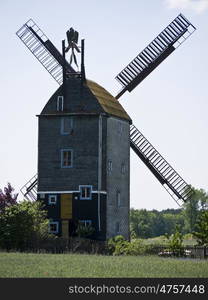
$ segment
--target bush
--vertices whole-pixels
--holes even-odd
[[[123,243],[124,241],[125,243],[125,240],[123,236],[121,235],[117,235],[119,236],[116,236],[112,238],[109,239],[107,243],[108,253],[112,255],[116,255],[115,254],[116,251],[117,253],[116,248],[120,247],[118,248],[120,248]]]
[[[78,236],[79,237],[88,238],[92,236],[95,230],[94,227],[93,227],[90,225],[85,226],[81,224],[79,224],[77,228],[76,232]]]
[[[179,228],[180,227],[176,226],[175,233],[170,236],[168,235],[166,236],[168,240],[168,251],[172,252],[174,256],[182,256],[184,255],[183,238],[183,234],[179,232]]]
[[[120,235],[118,235],[108,240],[108,244],[107,245],[109,254],[114,255],[142,255],[151,253],[152,245],[145,245],[143,241],[140,239],[134,239],[130,242],[124,239],[124,237]]]
[[[4,211],[0,215],[0,247],[7,250],[14,249],[18,250],[23,251],[28,248],[38,244],[42,239],[46,239],[50,236],[48,233],[48,221],[46,218],[46,213],[43,209],[42,203],[38,201],[32,202],[25,200],[21,202],[12,206],[6,207]]]

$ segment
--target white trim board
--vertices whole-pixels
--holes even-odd
[[[38,191],[37,194],[65,194],[76,193],[80,193],[80,190],[76,190],[74,191]],[[99,194],[97,193],[103,194],[107,194],[107,192],[105,191],[92,191],[92,194],[97,194],[95,193]]]

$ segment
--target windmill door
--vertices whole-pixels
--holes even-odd
[[[62,194],[61,197],[61,210],[62,228],[62,235],[65,239],[66,238],[69,236],[69,220],[72,219],[72,194]]]

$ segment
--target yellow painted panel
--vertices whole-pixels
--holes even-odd
[[[69,221],[68,220],[64,220],[63,222],[62,220],[62,237],[64,238],[68,238],[69,234]]]
[[[62,194],[61,197],[61,218],[64,219],[71,219],[72,217],[72,194]]]

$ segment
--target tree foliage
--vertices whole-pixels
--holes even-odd
[[[208,194],[205,190],[192,188],[193,189],[193,193],[190,199],[184,205],[185,228],[185,229],[187,232],[191,232],[195,231],[196,228],[195,228],[197,221],[198,218],[203,210],[208,209]]]
[[[154,210],[148,211],[145,209],[138,210],[132,208],[130,211],[130,230],[132,238],[149,238],[167,234],[174,234],[176,225],[180,226],[181,233],[185,234],[188,233],[192,233],[196,228],[197,221],[199,217],[204,210],[208,209],[208,194],[202,189],[193,189],[193,193],[190,200],[185,203],[182,209],[169,209],[161,211]]]
[[[179,225],[176,225],[174,234],[170,235],[166,235],[166,236],[168,240],[168,245],[169,249],[174,255],[179,256],[183,255],[184,254],[183,239],[183,234],[181,232]]]
[[[206,211],[203,211],[198,219],[196,226],[196,231],[192,233],[196,237],[198,244],[199,245],[203,245],[208,246],[208,210],[204,210]]]
[[[48,221],[46,218],[46,213],[43,209],[42,203],[38,201],[32,202],[24,200],[25,201],[6,207],[0,215],[0,247],[9,250],[9,249],[24,250],[30,247],[34,244],[38,245],[37,244],[40,239],[47,237],[48,233]]]
[[[140,238],[149,238],[167,234],[173,234],[175,229],[176,224],[180,225],[180,227],[184,228],[184,218],[181,212],[181,209],[173,210],[164,210],[160,212],[156,210],[148,211],[144,209],[140,210],[136,209],[130,209],[130,231],[133,238],[137,237]]]
[[[6,187],[4,187],[3,191],[1,188],[0,191],[0,213],[6,209],[4,208],[17,204],[17,200],[18,194],[14,194],[14,189],[9,182]]]

